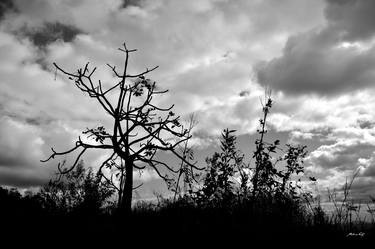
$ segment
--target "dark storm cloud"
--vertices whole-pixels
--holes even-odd
[[[367,167],[364,171],[361,175],[361,176],[370,177],[375,177],[375,164],[370,165],[368,168]]]
[[[71,25],[64,24],[56,22],[57,23],[47,23],[41,27],[35,28],[29,28],[31,29],[25,28],[22,32],[21,30],[22,35],[29,37],[36,47],[43,48],[52,43],[61,40],[65,42],[70,42],[79,34],[83,32],[77,28]]]
[[[26,125],[14,120],[11,118],[2,116],[0,120],[1,129],[0,130],[0,168],[23,168],[23,167],[27,168],[31,162],[38,162],[40,157],[42,156],[41,150],[37,150],[41,147],[41,139],[37,136],[36,131],[33,127]]]
[[[16,7],[13,2],[13,0],[1,0],[0,3],[0,22],[2,18],[3,19],[7,12],[12,12],[16,11]]]
[[[375,127],[375,122],[368,120],[358,120],[357,123],[358,121],[358,126],[362,129],[371,129]]]
[[[85,33],[78,28],[72,25],[57,22],[53,23],[45,23],[41,26],[30,27],[26,25],[19,30],[15,31],[16,35],[22,37],[27,37],[36,47],[40,49],[35,58],[34,57],[34,62],[39,65],[43,70],[47,71],[51,71],[51,63],[45,57],[46,48],[48,45],[57,41],[72,42],[78,34],[82,34]]]
[[[0,185],[5,185],[9,186],[25,188],[32,187],[40,186],[47,183],[48,181],[48,177],[42,172],[35,170],[31,171],[31,170],[24,169],[20,170],[12,169],[0,168]]]
[[[125,8],[131,6],[141,6],[141,5],[143,1],[141,0],[122,0],[121,8]]]
[[[367,158],[364,158],[360,159],[358,164],[359,166],[359,172],[358,176],[366,178],[367,177],[373,178],[375,181],[375,154],[372,154],[371,157]]]
[[[25,122],[26,120],[26,124],[27,123],[31,125],[35,125],[38,126],[42,124],[41,119],[39,118],[26,118]]]
[[[41,163],[40,160],[47,158],[51,152],[49,147],[51,139],[57,137],[62,145],[70,144],[71,136],[63,132],[54,125],[46,126],[42,126],[31,125],[23,120],[5,116],[0,116],[0,185],[6,185],[20,187],[29,187],[39,185],[48,181],[56,170],[57,161],[53,161],[46,163]],[[44,129],[48,131],[47,134],[43,134]],[[35,120],[31,122],[40,122]],[[56,146],[60,148],[65,146]]]
[[[21,158],[14,157],[14,156],[7,153],[1,153],[0,151],[0,167],[13,167],[11,168],[18,167],[18,166],[20,163],[24,163],[24,160]]]
[[[2,186],[9,186],[23,188],[37,187],[47,183],[47,182],[49,182],[44,179],[31,179],[26,176],[22,176],[22,174],[19,175],[12,173],[8,174],[1,174],[0,177],[0,182]]]
[[[292,36],[288,39],[283,51],[283,55],[270,61],[258,64],[256,68],[258,81],[262,84],[277,90],[281,90],[286,92],[295,94],[308,93],[315,93],[325,95],[330,95],[360,89],[367,87],[372,86],[375,78],[375,47],[364,47],[365,45],[358,43],[352,43],[355,41],[361,42],[373,36],[375,29],[374,27],[375,19],[373,14],[375,10],[375,1],[328,1],[326,10],[327,25],[321,29],[316,29],[303,33]]]
[[[246,90],[244,90],[240,92],[239,95],[241,97],[245,97],[249,95],[250,93],[250,91]]]
[[[374,13],[375,9],[375,1],[371,0],[346,0],[342,1],[334,0],[327,0],[327,7],[325,10],[325,15],[328,20],[332,26],[336,29],[343,31],[343,38],[347,40],[361,40],[370,38],[374,35],[375,31],[375,17]]]
[[[350,191],[352,196],[358,199],[362,199],[367,201],[369,197],[369,195],[372,196],[375,194],[375,179],[373,178],[365,177],[361,177],[359,178],[355,178],[352,185],[351,186]],[[343,184],[341,189],[344,189],[345,185],[346,184]]]

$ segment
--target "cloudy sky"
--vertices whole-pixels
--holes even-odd
[[[204,157],[217,149],[215,138],[223,128],[237,129],[241,149],[250,156],[261,108],[259,98],[263,95],[265,87],[271,89],[275,104],[270,116],[270,140],[278,138],[285,143],[300,143],[308,145],[309,155],[306,161],[306,168],[317,177],[320,189],[339,187],[359,168],[359,174],[352,189],[359,197],[375,193],[375,14],[375,0],[204,0],[188,1],[154,0],[1,0],[0,7],[0,184],[25,188],[36,187],[46,182],[56,169],[57,161],[41,164],[39,160],[48,157],[52,146],[59,150],[70,148],[77,137],[87,127],[95,127],[108,121],[104,113],[100,112],[96,103],[88,98],[60,74],[56,75],[52,63],[54,62],[71,71],[83,66],[88,61],[98,67],[97,78],[110,85],[110,73],[105,64],[122,65],[123,55],[116,50],[125,41],[129,48],[137,48],[139,52],[132,55],[130,68],[134,73],[158,65],[158,69],[149,75],[160,87],[171,91],[159,100],[160,105],[174,103],[176,113],[186,117],[193,112],[197,115],[199,123],[195,131],[194,145],[198,159],[204,164]],[[97,165],[104,156],[98,152],[86,155],[86,165]],[[156,174],[149,170],[142,175],[142,181],[157,183]],[[144,196],[151,196],[153,191],[145,189]]]

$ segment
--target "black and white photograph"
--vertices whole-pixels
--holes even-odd
[[[0,248],[14,248],[23,243],[35,246],[77,245],[74,240],[85,248],[102,245],[126,248],[146,245],[178,248],[185,245],[194,248],[201,245],[253,248],[272,246],[300,247],[343,243],[353,248],[375,242],[375,0],[0,0]]]

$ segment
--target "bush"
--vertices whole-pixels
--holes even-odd
[[[93,214],[97,214],[101,212],[103,207],[108,203],[108,199],[112,196],[113,191],[105,186],[101,181],[101,178],[93,173],[92,168],[86,169],[81,162],[80,164],[68,173],[61,175],[56,179],[48,181],[50,182],[42,188],[39,194],[44,209],[51,213],[57,214],[70,213],[77,213],[89,215]]]

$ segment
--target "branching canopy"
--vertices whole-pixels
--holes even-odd
[[[129,56],[136,49],[128,49],[124,42],[123,47],[118,49],[125,54],[124,70],[120,73],[115,66],[107,64],[118,82],[106,90],[100,80],[95,83],[93,77],[97,67],[90,69],[88,63],[83,67],[72,73],[65,70],[54,62],[55,69],[61,72],[74,82],[77,88],[98,102],[103,109],[113,120],[112,131],[108,131],[104,126],[87,129],[83,132],[93,143],[83,142],[79,136],[74,147],[66,151],[59,152],[52,149],[52,153],[44,162],[51,160],[58,156],[66,155],[76,151],[78,155],[70,167],[64,169],[60,163],[58,167],[61,174],[67,173],[74,169],[87,150],[92,149],[102,149],[111,151],[110,155],[104,160],[99,169],[98,173],[120,191],[123,187],[126,164],[131,164],[132,168],[141,170],[147,167],[154,169],[161,178],[168,182],[171,180],[162,168],[174,173],[179,173],[179,169],[157,159],[156,152],[170,152],[176,157],[195,169],[200,169],[193,163],[187,162],[184,157],[179,154],[177,148],[191,137],[189,129],[185,129],[180,122],[180,118],[172,110],[174,105],[164,108],[154,105],[153,100],[154,96],[165,94],[167,90],[162,91],[156,87],[156,83],[145,77],[145,76],[159,67],[154,67],[137,74],[129,74],[128,70]],[[115,176],[121,184],[114,184],[113,175],[109,176],[104,173],[105,168],[116,171]],[[115,101],[112,100],[115,95]]]

